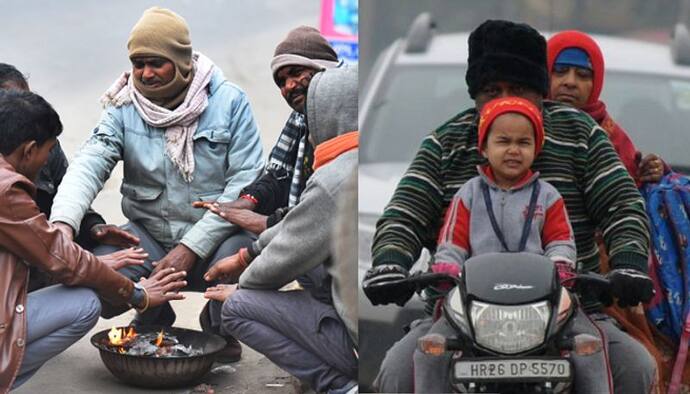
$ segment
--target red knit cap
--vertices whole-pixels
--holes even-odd
[[[592,90],[588,99],[587,104],[592,104],[598,101],[603,86],[604,74],[604,61],[602,53],[596,42],[588,35],[579,31],[573,30],[558,33],[549,39],[547,43],[547,63],[549,75],[552,73],[554,62],[562,50],[569,48],[578,48],[583,50],[589,57],[592,64],[593,78],[593,83]]]
[[[496,118],[501,115],[507,113],[516,113],[525,116],[532,124],[535,135],[535,157],[539,154],[544,142],[544,135],[543,122],[541,112],[534,104],[527,100],[519,97],[506,97],[494,99],[484,105],[480,115],[479,125],[478,146],[479,152],[483,151],[485,142],[489,129]]]

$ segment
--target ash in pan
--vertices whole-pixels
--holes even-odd
[[[199,348],[195,348],[181,344],[175,336],[166,334],[162,335],[159,333],[148,333],[144,334],[138,334],[133,338],[122,346],[115,346],[107,344],[109,348],[122,354],[137,356],[162,357],[189,357],[203,354],[203,350]]]

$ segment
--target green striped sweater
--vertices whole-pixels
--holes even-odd
[[[542,151],[531,167],[541,173],[540,178],[555,186],[564,198],[575,236],[579,271],[599,271],[599,256],[594,234],[596,229],[601,229],[613,268],[634,268],[647,273],[648,236],[648,221],[644,208],[644,201],[604,132],[595,121],[581,111],[549,101],[544,101],[543,115],[546,140]],[[422,247],[435,251],[437,235],[443,220],[443,215],[453,196],[462,185],[477,174],[476,166],[485,162],[477,150],[477,114],[474,108],[457,115],[425,138],[416,156],[398,186],[378,223],[372,249],[374,266],[393,263],[409,269],[419,257]]]

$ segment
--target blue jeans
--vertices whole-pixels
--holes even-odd
[[[63,285],[54,285],[29,293],[25,309],[27,324],[26,348],[20,369],[12,388],[17,388],[28,380],[47,361],[65,350],[91,330],[98,320],[101,310],[101,305],[97,296],[91,289],[74,287],[67,287]]]

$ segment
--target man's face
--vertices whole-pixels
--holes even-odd
[[[551,99],[571,105],[577,108],[581,108],[586,105],[592,91],[593,85],[593,74],[592,70],[580,67],[560,65],[554,65],[550,80],[550,95]]]
[[[475,98],[475,104],[477,111],[481,111],[484,105],[492,99],[506,97],[521,97],[533,103],[539,108],[541,108],[542,100],[542,95],[530,88],[523,85],[511,82],[498,81],[488,83],[480,89]]]
[[[494,120],[488,132],[485,147],[482,153],[488,160],[492,169],[496,182],[500,186],[506,188],[513,186],[525,175],[530,168],[535,158],[535,133],[531,122],[524,116],[513,113],[507,113],[499,116]]]
[[[135,57],[130,59],[132,64],[132,75],[144,85],[153,88],[161,87],[172,81],[175,75],[175,65],[170,61],[161,57]]]
[[[41,145],[38,145],[35,141],[31,141],[28,145],[19,148],[25,150],[20,164],[17,169],[20,173],[32,181],[36,180],[40,171],[46,164],[49,158],[50,152],[57,142],[57,138],[52,138]]]
[[[282,95],[291,108],[300,113],[304,114],[304,110],[306,102],[306,97],[310,81],[317,70],[306,66],[284,66],[277,71],[276,80]]]

